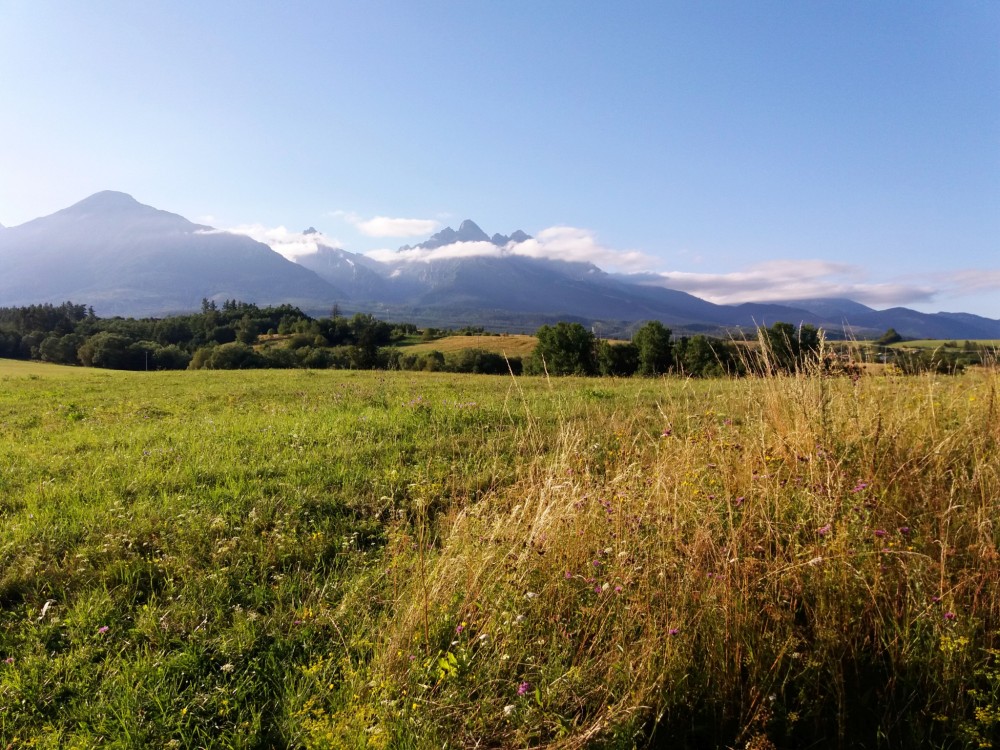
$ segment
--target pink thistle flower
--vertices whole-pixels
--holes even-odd
[[[525,696],[531,687],[530,683],[526,681],[522,681],[518,686],[517,691],[517,696]]]
[[[944,618],[947,620],[951,621],[955,620],[957,616],[954,612],[950,611],[948,611],[944,613]]]
[[[879,528],[881,529],[876,529],[874,532],[875,536],[881,538],[887,536],[888,532],[886,530]]]
[[[14,657],[10,656],[4,660],[4,663],[8,665],[12,665],[14,662]]]
[[[825,536],[829,534],[832,529],[832,524],[826,524],[816,530],[816,533],[821,536]]]
[[[679,628],[673,627],[675,628],[671,628],[667,631],[669,636],[674,636],[678,635],[680,631]]]
[[[97,633],[102,635],[108,632],[110,627],[105,625],[98,628]]]

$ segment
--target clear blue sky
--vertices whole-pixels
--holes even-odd
[[[160,2],[0,0],[0,223],[11,226],[65,207],[101,189],[125,190],[142,202],[223,228],[257,225],[258,230],[317,228],[357,253],[416,242],[406,231],[475,219],[488,233],[573,227],[605,268],[617,252],[634,251],[622,269],[666,272],[678,287],[724,302],[783,294],[847,293],[878,308],[900,304],[928,311],[959,309],[1000,319],[1000,2],[600,2],[517,0],[501,2]],[[376,217],[424,221],[368,223]]]

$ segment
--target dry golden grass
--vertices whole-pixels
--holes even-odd
[[[63,377],[77,373],[93,373],[90,369],[32,361],[0,359],[0,377],[5,376],[50,376]],[[116,376],[117,372],[108,370],[104,372],[110,377]]]
[[[395,561],[408,585],[398,601],[375,662],[391,697],[415,696],[410,724],[418,736],[433,730],[457,745],[584,747],[599,739],[626,748],[655,721],[668,738],[686,734],[709,746],[798,746],[825,737],[840,747],[883,733],[890,747],[958,737],[989,741],[996,698],[970,688],[974,674],[988,674],[1000,636],[1000,537],[996,524],[1000,486],[995,372],[962,379],[865,377],[858,381],[805,376],[723,382],[700,393],[700,410],[673,387],[662,392],[662,430],[654,434],[626,408],[600,425],[565,425],[553,460],[526,461],[518,486],[476,505],[453,508],[432,553]],[[524,455],[537,454],[527,435]],[[426,533],[412,539],[423,550]]]
[[[443,353],[454,352],[470,349],[479,349],[511,356],[527,356],[532,352],[537,344],[537,340],[534,336],[518,334],[505,334],[498,336],[450,336],[406,347],[405,351],[415,353],[433,351],[438,351]]]

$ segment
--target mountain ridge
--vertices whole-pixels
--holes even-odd
[[[203,297],[218,301],[235,298],[278,303],[284,301],[317,302],[344,293],[250,237],[218,232],[177,215],[139,203],[125,193],[105,190],[57,212],[4,230],[0,237],[0,300],[6,306],[83,299],[101,314],[153,315],[165,310],[196,309]]]
[[[516,246],[533,239],[522,231],[489,235],[468,218],[456,230],[447,226],[418,245],[401,247],[396,257],[380,260],[323,244],[321,234],[311,227],[303,233],[317,238],[317,252],[290,260],[251,238],[187,221],[183,216],[142,204],[126,193],[104,190],[55,213],[0,230],[0,306],[76,300],[93,306],[99,314],[152,315],[197,308],[203,298],[214,300],[235,299],[262,304],[292,303],[310,312],[328,312],[332,305],[388,316],[410,314],[422,318],[437,315],[439,325],[458,315],[501,320],[546,321],[556,318],[629,324],[654,318],[681,331],[726,331],[783,321],[819,325],[836,334],[864,336],[895,328],[904,336],[923,338],[1000,338],[1000,321],[965,313],[922,313],[901,307],[880,311],[842,297],[721,305],[657,284],[657,275],[607,273],[592,263],[534,255],[535,246],[520,254]],[[415,255],[407,250],[432,250],[469,242],[469,252]]]

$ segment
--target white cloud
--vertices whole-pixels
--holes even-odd
[[[405,238],[430,235],[440,227],[439,221],[428,219],[396,218],[381,216],[376,216],[370,219],[365,219],[353,212],[335,211],[333,215],[344,220],[352,225],[365,235],[373,237],[382,237]]]
[[[936,279],[943,283],[953,295],[963,292],[987,292],[1000,291],[1000,269],[964,269],[939,275]]]
[[[247,236],[255,240],[268,245],[274,250],[288,259],[294,261],[299,257],[317,252],[320,245],[337,248],[341,247],[343,243],[320,232],[312,232],[308,233],[292,231],[283,226],[269,227],[257,224],[242,225],[225,229],[205,230],[205,233],[228,233]]]
[[[516,255],[574,262],[588,262],[598,266],[604,270],[637,270],[648,268],[656,262],[654,258],[637,251],[620,251],[601,245],[590,230],[564,226],[558,226],[541,230],[536,238],[510,246],[510,252]]]
[[[663,261],[634,250],[621,251],[602,245],[591,230],[557,225],[540,231],[534,239],[499,247],[489,242],[460,242],[433,249],[412,248],[402,251],[383,249],[368,251],[367,256],[386,263],[428,262],[454,258],[519,256],[593,264],[604,270],[636,273],[635,282],[684,291],[715,303],[774,302],[798,299],[845,297],[878,308],[900,305],[926,307],[931,301],[954,300],[957,305],[967,296],[1000,293],[1000,269],[962,269],[954,271],[913,273],[877,282],[871,280],[867,271],[861,267],[817,259],[778,259],[757,263],[735,271],[708,273],[681,271],[662,271]],[[290,260],[318,251],[319,246],[344,247],[342,242],[321,233],[292,232],[283,226],[246,225],[204,232],[227,232],[248,236],[266,244]],[[435,220],[376,218],[365,220],[354,214],[337,213],[369,236],[415,236],[428,234],[440,225]]]
[[[495,257],[514,255],[563,261],[592,263],[605,270],[633,270],[650,267],[656,259],[636,251],[619,251],[601,245],[589,230],[563,226],[542,230],[537,237],[520,243],[510,242],[501,248],[489,242],[459,242],[433,249],[413,248],[401,251],[377,250],[367,253],[371,258],[384,262],[428,262],[451,258],[462,258],[482,256]]]
[[[459,242],[432,249],[414,248],[398,251],[386,249],[381,249],[368,252],[368,256],[381,262],[393,263],[406,262],[428,262],[456,258],[483,257],[483,256],[498,257],[505,254],[506,250],[489,242],[482,241],[478,242]]]
[[[894,305],[930,301],[938,291],[933,284],[922,282],[899,282],[871,283],[866,280],[863,270],[854,266],[814,259],[799,260],[783,259],[759,263],[740,271],[724,273],[661,272],[659,280],[643,282],[691,293],[709,301],[720,304],[737,304],[745,302],[762,302],[812,298],[846,297],[862,303],[877,306]]]

